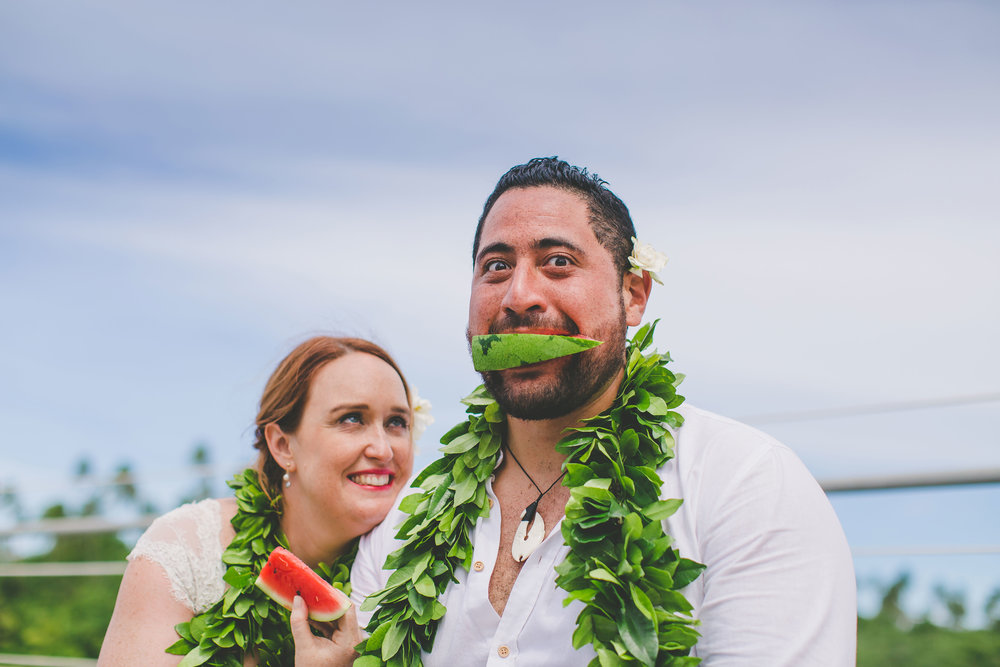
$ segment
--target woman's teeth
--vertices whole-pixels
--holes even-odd
[[[360,485],[373,486],[385,486],[389,484],[391,480],[390,474],[358,474],[350,476],[350,479],[354,482]]]

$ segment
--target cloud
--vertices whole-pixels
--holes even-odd
[[[646,315],[661,318],[656,345],[673,353],[691,403],[734,416],[996,391],[1000,331],[996,173],[998,169],[997,6],[981,3],[896,2],[880,3],[509,3],[504,6],[351,5],[305,2],[288,7],[254,1],[239,4],[86,2],[48,8],[33,2],[5,4],[0,29],[0,306],[7,319],[0,331],[0,415],[8,441],[0,467],[39,487],[86,453],[101,471],[129,459],[141,470],[176,471],[195,442],[208,441],[219,462],[236,465],[249,458],[248,428],[265,379],[282,355],[311,331],[369,336],[386,345],[436,409],[418,464],[433,457],[435,439],[463,416],[458,399],[477,383],[464,344],[472,230],[484,199],[503,170],[537,155],[557,155],[600,173],[631,207],[641,237],[672,257]],[[995,404],[888,416],[767,426],[822,476],[995,464]],[[861,511],[843,510],[846,525],[869,526],[879,504],[868,498]],[[900,522],[899,531],[920,532],[922,523]],[[164,472],[164,487],[185,482]]]

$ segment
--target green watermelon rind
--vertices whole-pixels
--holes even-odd
[[[352,604],[348,596],[327,582],[291,552],[281,547],[275,547],[255,582],[256,586],[284,608],[291,610],[294,597],[296,593],[300,594],[307,603],[309,618],[321,622],[337,620],[346,613]],[[288,591],[279,578],[297,578],[299,585],[296,590]],[[323,598],[320,594],[326,597],[330,605],[336,605],[331,609],[323,603]],[[280,570],[280,575],[273,572],[276,568]]]
[[[472,336],[471,347],[474,369],[479,372],[504,370],[528,365],[579,353],[602,344],[603,342],[588,338],[551,334],[512,333],[508,334],[491,334]]]

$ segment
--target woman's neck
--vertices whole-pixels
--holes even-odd
[[[291,551],[314,570],[320,562],[329,564],[345,551],[352,538],[344,534],[326,518],[312,516],[310,512],[301,510],[294,499],[286,499],[280,522]]]

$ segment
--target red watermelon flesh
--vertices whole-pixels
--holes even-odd
[[[271,553],[267,562],[260,572],[255,584],[283,607],[290,610],[295,594],[301,595],[307,606],[309,617],[317,621],[331,621],[340,618],[351,605],[348,596],[328,583],[291,552],[281,547],[276,547]]]

